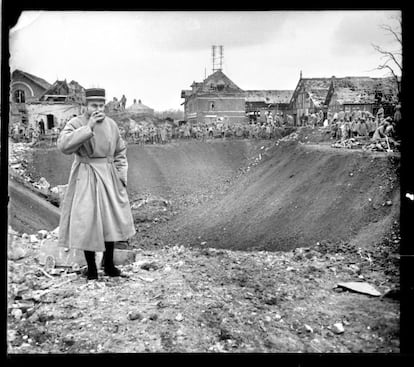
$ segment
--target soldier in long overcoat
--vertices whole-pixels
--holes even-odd
[[[113,262],[114,242],[127,240],[135,234],[135,229],[126,188],[127,184],[127,173],[128,165],[126,155],[126,145],[121,137],[117,124],[104,114],[105,98],[105,90],[98,88],[86,89],[87,106],[84,114],[71,119],[60,133],[57,144],[58,148],[65,154],[74,154],[74,161],[71,169],[68,186],[62,205],[59,229],[59,245],[69,248],[79,249],[84,251],[88,267],[86,275],[90,279],[97,279],[97,269],[95,261],[95,251],[104,252],[103,262],[105,274],[111,276],[120,276],[120,270],[115,267]]]

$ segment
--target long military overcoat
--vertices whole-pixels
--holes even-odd
[[[87,124],[88,118],[83,115],[71,119],[60,133],[57,144],[59,149],[65,154],[74,154],[75,158],[70,173],[68,187],[62,204],[59,231],[59,246],[92,251],[105,251],[104,242],[121,241],[126,240],[136,234],[126,188],[128,165],[126,155],[126,146],[120,135],[117,124],[111,119],[107,117],[101,122],[97,122],[93,131]]]

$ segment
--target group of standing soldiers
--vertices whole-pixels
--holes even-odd
[[[113,97],[113,100],[107,103],[106,108],[109,111],[125,111],[126,107],[126,102],[127,100],[124,94],[121,98],[118,102],[118,99],[115,97]]]
[[[385,138],[388,139],[399,138],[396,135],[401,118],[400,105],[397,105],[393,118],[389,116],[385,118],[384,113],[384,109],[381,107],[378,111],[375,116],[371,113],[367,111],[355,111],[352,113],[341,111],[335,114],[330,124],[332,137],[334,139],[339,139],[343,140],[356,137],[369,138],[375,141],[379,141]],[[325,126],[329,126],[329,124],[325,124]]]
[[[266,123],[252,122],[248,124],[237,123],[232,125],[224,123],[212,123],[208,124],[204,123],[190,124],[188,122],[179,126],[171,125],[167,123],[163,125],[157,126],[153,125],[143,126],[136,125],[134,128],[127,130],[121,127],[120,132],[125,141],[141,145],[146,144],[165,144],[177,139],[181,139],[185,140],[194,139],[201,141],[205,141],[208,139],[219,138],[270,139],[281,136],[277,132],[278,126],[274,123]]]
[[[30,125],[26,126],[22,123],[14,123],[11,127],[10,135],[14,141],[14,142],[18,142],[35,143],[39,140],[41,136],[45,135],[45,129],[43,119],[36,124],[36,128]]]
[[[45,124],[42,118],[36,122],[34,126],[29,124],[17,123],[11,125],[10,135],[15,143],[20,142],[30,143],[33,145],[37,144],[40,140],[46,136]],[[51,144],[55,145],[60,132],[63,126],[50,128],[48,134]]]

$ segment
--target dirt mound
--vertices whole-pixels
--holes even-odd
[[[226,141],[214,141],[203,143],[193,141],[172,143],[164,145],[149,145],[143,146],[129,145],[127,152],[129,166],[128,177],[128,191],[132,198],[148,193],[170,199],[183,200],[201,191],[207,191],[218,182],[228,179],[238,172],[238,170],[247,165],[249,160],[260,147],[259,143],[243,140],[230,140]],[[33,159],[28,170],[34,179],[45,177],[52,186],[62,185],[68,182],[69,174],[73,160],[73,156],[65,155],[55,149],[49,150],[38,149],[33,151]]]
[[[11,227],[18,232],[31,234],[43,229],[48,230],[54,230],[59,224],[59,209],[54,206],[44,199],[40,197],[27,188],[13,180],[9,180],[9,194],[10,198],[9,207],[9,217],[8,222]]]
[[[135,242],[137,246],[153,243],[161,244],[178,243],[197,245],[205,243],[212,248],[286,250],[303,246],[312,246],[321,241],[349,241],[361,247],[376,243],[399,217],[399,182],[398,178],[399,156],[395,154],[364,152],[360,150],[331,148],[329,143],[307,144],[288,140],[283,142],[236,140],[201,142],[180,142],[164,145],[128,146],[129,171],[128,186],[131,202],[142,199],[144,195],[152,195],[170,201],[171,205],[156,210],[168,211],[161,220],[155,215],[141,213],[136,224],[139,228]],[[73,158],[54,151],[36,150],[32,171],[44,177],[54,186],[67,183]],[[141,231],[141,226],[145,231],[145,237]]]
[[[384,155],[353,151],[335,150],[328,147],[291,143],[286,143],[268,150],[259,164],[229,187],[223,195],[219,195],[212,201],[193,208],[169,224],[176,231],[167,231],[167,236],[186,237],[187,242],[196,245],[205,242],[210,246],[233,249],[249,249],[286,250],[303,246],[312,246],[321,240],[336,241],[357,241],[361,247],[377,242],[398,218],[399,208],[398,155],[391,159]]]

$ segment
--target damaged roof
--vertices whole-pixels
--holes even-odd
[[[398,95],[398,88],[396,80],[392,77],[382,78],[360,77],[345,77],[341,78],[333,79],[333,85],[336,101],[340,104],[370,104],[377,103],[379,98],[382,102],[396,102]]]
[[[296,99],[300,91],[303,91],[307,93],[315,106],[320,107],[324,104],[331,84],[332,78],[301,78],[298,83],[296,88],[292,95],[291,101],[294,102]]]
[[[190,94],[203,93],[240,93],[244,92],[219,69],[212,74],[207,77],[203,82],[192,82],[194,83],[190,86],[194,87]],[[189,95],[184,92],[184,97]]]
[[[45,80],[34,75],[23,71],[18,69],[17,69],[12,72],[12,79],[16,78],[17,74],[20,74],[24,76],[43,88],[46,89],[50,88],[51,86],[52,85]]]
[[[245,93],[246,102],[263,102],[271,104],[278,104],[283,103],[288,104],[291,98],[294,91],[292,90],[246,90]]]
[[[47,99],[47,96],[65,96],[68,102],[73,101],[71,102],[85,103],[85,89],[77,82],[73,80],[69,83],[65,80],[60,81],[56,80],[54,84],[49,87],[42,95],[39,99],[43,100]]]
[[[331,82],[332,78],[303,78],[302,81],[304,90],[307,91],[311,99],[316,106],[320,106],[324,104]]]

